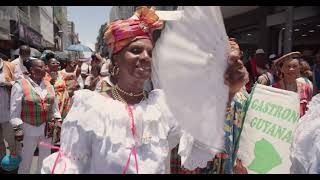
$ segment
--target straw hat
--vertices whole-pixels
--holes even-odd
[[[292,52],[287,54],[286,54],[279,58],[274,61],[275,64],[277,65],[282,63],[287,60],[289,60],[295,58],[299,58],[303,55],[299,52]]]

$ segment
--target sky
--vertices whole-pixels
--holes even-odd
[[[75,33],[78,33],[81,44],[88,46],[89,46],[93,51],[95,46],[94,45],[96,42],[96,38],[97,38],[100,27],[100,26],[109,20],[109,15],[112,6],[68,6],[67,9],[68,15],[68,19],[69,21],[73,21],[75,25]]]

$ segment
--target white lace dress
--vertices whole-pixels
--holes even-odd
[[[42,173],[51,173],[55,163],[56,165],[54,173],[74,173],[105,174],[109,173],[113,174],[122,173],[124,168],[127,163],[131,149],[135,144],[137,155],[138,173],[159,174],[165,173],[165,166],[167,158],[171,149],[180,143],[180,153],[184,167],[191,169],[198,167],[205,167],[215,154],[223,150],[219,149],[210,149],[196,141],[189,135],[181,131],[167,109],[162,90],[153,90],[149,95],[148,99],[133,106],[133,115],[136,127],[136,138],[133,137],[130,127],[130,119],[126,108],[124,104],[91,91],[85,90],[75,92],[74,103],[62,126],[61,145],[62,158],[57,158],[58,153],[52,154],[43,161]],[[136,167],[135,158],[131,156],[126,173],[136,173]]]
[[[292,164],[290,171],[294,174],[320,174],[320,93],[319,95],[314,96],[310,102],[308,106],[308,110],[304,116],[300,120],[300,122],[294,133],[294,136],[291,148],[291,153],[290,157]]]

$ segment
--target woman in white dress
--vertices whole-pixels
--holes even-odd
[[[112,53],[113,70],[111,74],[117,77],[116,84],[109,89],[104,96],[93,91],[83,90],[75,92],[73,105],[62,126],[61,141],[61,147],[60,151],[51,155],[43,161],[42,173],[59,173],[102,174],[133,173],[162,174],[166,172],[165,164],[171,149],[180,144],[179,153],[182,159],[184,167],[192,169],[206,166],[208,161],[222,149],[211,149],[197,141],[191,136],[181,130],[167,108],[163,92],[158,89],[152,91],[148,94],[143,91],[144,83],[151,75],[151,68],[152,52],[154,45],[151,35],[152,30],[161,27],[162,23],[156,15],[154,10],[146,7],[140,7],[133,17],[126,20],[121,20],[111,23],[105,35],[106,41]],[[236,91],[240,90],[244,82],[244,67],[239,58],[239,52],[231,52],[230,63],[226,73],[225,79],[230,88],[229,90],[232,94]]]

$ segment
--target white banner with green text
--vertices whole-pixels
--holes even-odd
[[[238,156],[242,161],[243,165],[247,168],[249,174],[289,174],[291,163],[289,158],[290,152],[290,148],[293,136],[293,133],[298,123],[300,116],[299,110],[300,104],[299,97],[297,93],[274,88],[272,87],[257,84],[251,97],[248,107],[240,140],[240,144]]]

